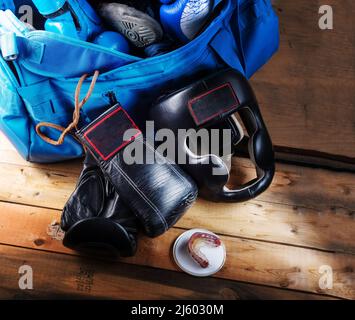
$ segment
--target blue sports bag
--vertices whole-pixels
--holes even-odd
[[[41,122],[49,122],[65,128],[73,119],[75,89],[82,74],[93,74],[97,69],[100,74],[92,95],[81,111],[81,126],[89,123],[106,110],[115,97],[136,120],[144,119],[150,105],[164,92],[177,89],[200,77],[203,73],[212,72],[229,66],[249,77],[268,61],[277,49],[279,44],[278,21],[269,0],[225,0],[221,12],[199,36],[181,48],[163,55],[145,59],[121,53],[90,43],[43,31],[31,31],[22,36],[17,36],[16,41],[19,53],[18,58],[9,64],[0,57],[0,128],[6,135],[25,159],[35,162],[56,162],[80,157],[83,153],[82,145],[72,136],[66,136],[63,145],[54,146],[42,140],[35,131],[36,125]],[[43,133],[53,139],[58,139],[60,132],[52,128],[44,128]],[[88,77],[83,84],[82,91],[88,91],[92,79]]]

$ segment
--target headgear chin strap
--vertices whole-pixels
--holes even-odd
[[[214,154],[200,155],[191,155],[192,150],[187,150],[186,139],[178,142],[179,151],[185,152],[189,161],[181,166],[196,180],[200,190],[200,195],[207,199],[219,202],[237,202],[246,201],[257,196],[266,190],[272,182],[275,170],[274,152],[271,140],[262,116],[254,93],[247,79],[240,73],[232,69],[227,69],[214,74],[167,96],[162,97],[151,110],[151,117],[157,129],[168,128],[177,133],[178,129],[220,128],[230,128],[234,133],[240,130],[237,120],[231,115],[238,113],[247,131],[249,138],[249,151],[250,157],[256,167],[257,178],[233,190],[228,189],[226,185],[229,179],[230,170],[219,156]],[[232,139],[232,149],[235,153],[238,140]],[[219,174],[213,174],[218,170]]]

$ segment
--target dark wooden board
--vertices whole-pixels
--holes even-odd
[[[7,299],[104,299],[215,299],[219,300],[270,299],[330,299],[330,297],[262,286],[232,281],[209,278],[194,278],[183,273],[100,260],[26,249],[0,245],[0,299]],[[20,290],[18,284],[20,276],[17,270],[23,265],[30,265],[33,271],[33,290]]]
[[[354,239],[355,235],[354,219],[355,207],[355,180],[353,174],[320,169],[316,169],[280,164],[277,169],[273,183],[269,190],[256,199],[242,204],[218,204],[199,199],[195,205],[178,223],[179,227],[188,228],[196,226],[214,230],[219,233],[235,236],[342,252],[355,253]],[[0,163],[0,200],[10,202],[57,209],[61,210],[74,188],[80,171],[80,166],[76,165],[67,169],[62,165],[40,165],[36,166],[14,161],[14,164]],[[251,179],[256,172],[247,161],[237,158],[234,163],[231,185],[246,179]]]
[[[353,271],[355,267],[355,255],[330,252],[260,241],[243,239],[236,237],[222,235],[221,238],[224,242],[228,253],[225,266],[214,277],[227,280],[239,281],[280,288],[297,290],[312,293],[326,294],[331,296],[351,299],[355,297],[355,275]],[[51,252],[62,253],[77,256],[76,252],[64,247],[59,239],[48,233],[48,226],[54,221],[59,221],[60,211],[13,204],[1,204],[0,224],[0,239],[2,244]],[[146,266],[174,271],[179,270],[172,258],[172,247],[175,240],[185,229],[173,228],[162,236],[153,239],[145,237],[140,237],[138,245],[138,253],[133,257],[119,260],[134,265]],[[319,285],[321,275],[319,271],[322,265],[329,265],[333,270],[334,288],[327,290],[322,290]],[[188,228],[197,227],[190,224]],[[212,227],[212,231],[217,231]]]
[[[317,0],[305,0],[291,1],[273,0],[274,6],[280,20],[280,31],[281,39],[280,50],[272,60],[259,72],[252,79],[264,116],[276,146],[287,147],[291,153],[293,148],[297,154],[315,155],[320,158],[331,159],[337,158],[348,163],[355,163],[355,34],[354,20],[355,12],[355,2],[351,0],[330,0],[323,3]],[[332,5],[334,13],[334,29],[323,31],[318,26],[319,15],[318,10],[322,4]]]

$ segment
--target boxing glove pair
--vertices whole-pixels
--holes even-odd
[[[98,240],[107,243],[126,254],[133,255],[135,246],[135,230],[134,223],[131,217],[136,217],[146,234],[151,237],[159,236],[171,228],[193,203],[197,197],[197,187],[192,179],[182,171],[180,167],[157,152],[145,139],[142,133],[124,109],[120,105],[115,105],[86,127],[77,132],[77,136],[95,161],[96,164],[90,166],[86,165],[77,188],[63,211],[62,226],[64,230],[69,230],[66,236],[76,241],[65,239],[64,243],[71,247],[77,247],[79,242],[86,242],[87,233],[98,234]],[[69,231],[77,225],[73,233]],[[82,241],[79,234],[84,234]],[[132,215],[128,214],[127,207]],[[83,225],[84,229],[80,230]]]
[[[166,96],[161,97],[158,101],[150,110],[150,119],[154,121],[155,130],[167,128],[173,131],[177,140],[174,160],[194,179],[198,186],[200,196],[218,202],[235,202],[246,201],[257,196],[266,190],[271,183],[275,172],[275,165],[273,148],[271,140],[261,114],[256,98],[248,81],[243,75],[232,69],[225,69]],[[233,114],[238,113],[247,131],[249,138],[249,154],[256,167],[257,178],[237,188],[232,190],[227,187],[230,171],[226,161],[219,155],[219,148],[211,149],[203,145],[196,147],[196,140],[191,144],[191,133],[206,129],[210,136],[208,144],[212,141],[219,141],[212,138],[213,130],[229,130],[233,133],[227,141],[230,145],[230,155],[235,154],[241,133],[241,127]],[[223,155],[228,157],[228,152]]]

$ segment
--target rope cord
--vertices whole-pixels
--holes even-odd
[[[36,127],[36,132],[42,140],[52,145],[57,146],[62,145],[66,136],[71,133],[73,129],[79,129],[77,128],[80,118],[80,112],[82,108],[90,98],[92,94],[96,84],[99,75],[99,71],[95,71],[90,86],[84,99],[80,101],[80,95],[82,86],[84,82],[89,76],[88,74],[83,75],[80,79],[77,85],[75,92],[75,106],[73,114],[73,121],[65,128],[59,125],[53,123],[47,122],[40,122]],[[44,127],[47,128],[51,128],[62,132],[58,140],[54,140],[45,135],[40,129]]]

